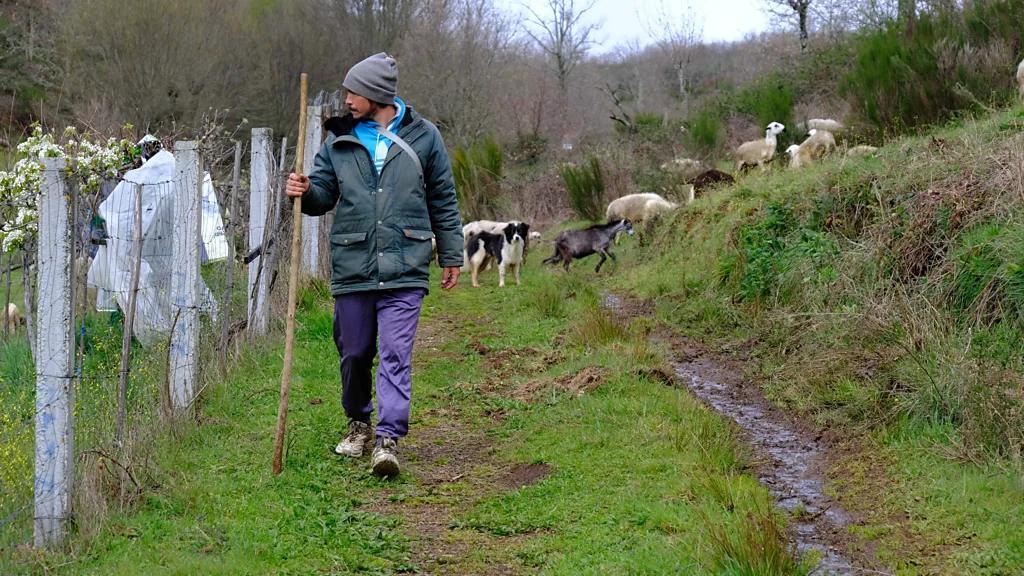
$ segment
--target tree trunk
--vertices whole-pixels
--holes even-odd
[[[634,67],[634,73],[637,79],[638,90],[637,101],[637,109],[642,110],[644,109],[644,88],[643,79],[640,73],[639,68]]]
[[[683,117],[686,118],[689,114],[689,101],[686,87],[687,81],[685,67],[685,63],[681,62],[676,65],[677,79],[679,86],[679,94],[681,102],[683,106]]]
[[[916,32],[916,10],[917,0],[899,0],[899,18],[902,19],[905,26],[905,36],[907,40],[912,39]]]
[[[808,10],[809,2],[804,2],[799,5],[798,11],[800,32],[801,53],[805,54],[808,47],[808,40],[809,36],[808,31]]]

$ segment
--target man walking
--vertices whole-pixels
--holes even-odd
[[[463,259],[463,234],[449,158],[438,129],[396,96],[397,66],[394,59],[381,52],[354,65],[344,80],[350,114],[325,122],[329,135],[316,156],[314,168],[308,176],[290,175],[285,189],[289,197],[303,196],[302,213],[317,217],[339,205],[331,230],[331,292],[334,297],[334,339],[340,355],[343,408],[350,421],[348,432],[336,448],[336,453],[358,458],[374,436],[370,421],[372,410],[372,366],[379,347],[376,442],[371,458],[371,472],[384,477],[398,475],[397,440],[407,435],[412,385],[411,366],[413,343],[422,301],[428,290],[432,248],[431,239],[436,239],[438,260],[443,269],[441,287],[448,291],[456,285]]]

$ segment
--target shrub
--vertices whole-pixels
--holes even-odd
[[[780,146],[789,143],[791,139],[796,138],[793,128],[794,122],[794,93],[791,80],[779,74],[771,74],[752,84],[737,96],[736,110],[751,115],[757,119],[762,131],[772,122],[779,122],[786,126],[788,130],[779,136]]]
[[[985,110],[985,101],[1003,103],[1013,96],[1013,69],[1016,55],[1012,47],[1024,43],[1024,32],[1019,24],[1024,18],[1024,0],[1004,0],[988,4],[979,2],[964,10],[942,10],[923,13],[919,18],[915,34],[908,40],[902,24],[891,23],[884,28],[862,35],[855,41],[856,53],[855,64],[840,84],[840,91],[858,114],[880,131],[901,131],[944,121],[959,112],[975,112]]]
[[[503,175],[504,156],[500,145],[494,137],[486,137],[482,143],[467,148],[457,147],[452,157],[452,168],[460,210],[466,218],[472,221],[483,219],[493,219],[498,209],[498,205],[501,199],[501,183]]]
[[[567,192],[570,205],[579,218],[594,222],[598,221],[603,217],[604,197],[604,180],[600,161],[597,156],[591,156],[586,163],[579,167],[569,164],[563,165],[560,171],[563,184]]]
[[[695,155],[705,159],[713,157],[720,152],[722,143],[722,126],[721,117],[718,110],[711,108],[707,108],[694,115],[692,119],[687,123],[687,131],[685,137],[686,145]]]

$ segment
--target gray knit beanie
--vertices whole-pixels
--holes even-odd
[[[375,102],[394,106],[398,79],[396,60],[381,52],[365,59],[354,65],[349,71],[343,83],[343,87],[353,93]]]

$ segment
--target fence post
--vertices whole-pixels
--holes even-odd
[[[39,205],[37,271],[40,278],[38,304],[41,312],[38,316],[37,368],[34,501],[34,544],[39,548],[57,545],[62,541],[70,510],[74,463],[73,430],[73,320],[72,297],[73,251],[70,220],[70,205],[62,175],[64,163],[61,159],[41,159],[44,164],[43,181]]]
[[[302,215],[302,270],[303,275],[316,276],[318,272],[319,248],[319,217]],[[307,127],[303,158],[303,172],[307,175],[313,171],[315,158],[322,142],[322,106],[307,106]]]
[[[261,289],[265,281],[267,287],[266,292],[268,300],[275,281],[277,270],[277,264],[284,249],[280,243],[283,238],[280,214],[282,207],[287,177],[286,173],[287,137],[282,138],[278,167],[274,173],[275,177],[271,193],[273,200],[268,211],[268,228],[264,235],[265,242],[268,243],[267,254],[261,254],[261,258],[265,257],[260,274]],[[270,241],[274,241],[273,245],[269,246]]]
[[[175,143],[174,218],[175,224],[172,235],[172,245],[171,312],[173,320],[169,354],[171,406],[176,411],[189,407],[192,403],[198,372],[199,302],[201,249],[200,216],[202,201],[200,158],[197,143],[193,141],[180,141]]]
[[[273,171],[272,130],[268,128],[254,128],[252,134],[250,173],[249,253],[263,246],[264,238],[267,232],[265,229],[272,188],[271,184]],[[249,263],[248,304],[249,330],[251,334],[266,334],[268,327],[268,308],[269,282],[260,265],[266,254],[264,249],[260,255]]]

